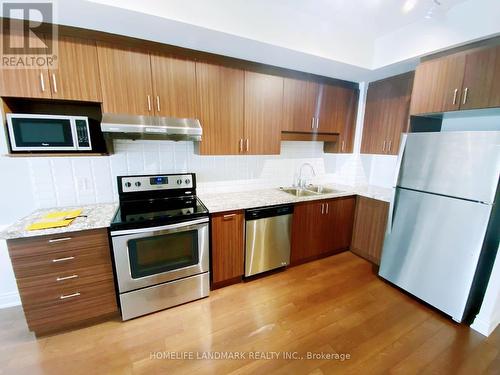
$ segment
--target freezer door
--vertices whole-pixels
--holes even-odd
[[[471,132],[412,133],[407,135],[404,152],[400,168],[398,186],[406,188],[489,203],[493,202],[500,172],[500,132],[492,131]]]
[[[449,315],[456,321],[461,321],[483,242],[491,210],[491,205],[397,188],[395,196],[393,222],[387,223],[393,227],[385,238],[379,275]]]

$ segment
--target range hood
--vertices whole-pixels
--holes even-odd
[[[121,139],[149,139],[168,140],[183,141],[187,140],[192,141],[201,141],[202,131],[201,125],[198,119],[164,117],[146,116],[111,114],[104,113],[101,123],[101,129],[106,138]]]

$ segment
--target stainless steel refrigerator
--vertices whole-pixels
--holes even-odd
[[[479,310],[499,245],[500,218],[498,186],[500,169],[500,132],[490,131],[467,132],[411,133],[403,136],[398,159],[398,172],[396,177],[379,272],[380,276],[452,317],[457,322],[471,323]]]

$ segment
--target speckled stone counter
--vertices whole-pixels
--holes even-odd
[[[338,192],[311,196],[305,196],[297,197],[277,189],[268,189],[223,193],[207,193],[199,194],[199,197],[208,209],[210,213],[222,212],[243,209],[301,202],[355,195],[359,195],[388,202],[391,200],[392,189],[369,185],[359,186],[350,186],[334,184],[325,184],[324,186],[338,190]]]
[[[39,236],[58,234],[86,230],[109,227],[119,204],[113,203],[104,204],[84,205],[68,207],[61,207],[50,209],[41,209],[34,212],[28,216],[18,221],[0,233],[0,238],[5,239],[12,239]],[[81,215],[87,217],[78,217],[67,227],[29,231],[25,228],[43,216],[51,212],[60,211],[72,210],[75,209],[82,209]]]

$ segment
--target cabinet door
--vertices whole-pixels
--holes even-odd
[[[153,106],[151,74],[151,67],[149,54],[137,50],[124,48],[122,49],[106,44],[98,42],[97,46],[99,66],[99,72],[102,89],[103,107],[103,112],[120,114],[143,115],[149,115],[153,114]]]
[[[407,129],[408,125],[410,100],[413,81],[413,72],[400,75],[371,83],[368,88],[362,139],[361,152],[369,154],[391,154],[396,155],[398,151],[400,138],[401,133]]]
[[[161,116],[183,118],[196,118],[196,85],[195,62],[161,55],[151,55],[151,60],[154,94],[154,102],[155,112]]]
[[[324,241],[322,249],[323,252],[338,252],[350,249],[352,235],[355,209],[355,197],[344,197],[326,201],[325,215],[323,223],[323,233],[322,237]]]
[[[60,37],[58,43],[58,62],[57,69],[49,70],[50,79],[50,83],[52,90],[52,98],[59,99],[101,102],[101,90],[99,78],[99,74],[97,52],[97,48],[94,41],[78,39],[67,37]]]
[[[464,74],[465,64],[465,53],[459,53],[442,58],[425,62],[419,65],[416,70],[415,79],[412,95],[410,114],[422,114],[458,110],[460,105],[462,83]]]
[[[324,209],[323,202],[312,202],[308,203],[302,203],[295,205],[294,210],[292,225],[291,256],[291,264],[297,264],[309,259],[313,259],[321,254],[323,243],[322,234],[323,236]]]
[[[353,89],[343,88],[340,92],[339,100],[342,104],[341,105],[342,110],[337,113],[337,121],[341,127],[341,131],[339,137],[339,153],[353,153],[353,147],[356,124],[358,104],[359,94],[359,89]]]
[[[500,107],[500,46],[470,53],[466,55],[466,63],[461,102],[460,109],[474,109],[481,108]]]
[[[207,155],[226,155],[243,153],[244,80],[244,70],[196,62],[196,74],[198,98],[198,114],[203,130],[202,140],[200,144],[200,153]]]
[[[238,212],[229,212],[213,215],[211,221],[211,237],[212,245],[211,249],[212,283],[218,283],[240,277],[244,274],[244,213],[240,211]]]
[[[317,108],[319,85],[314,82],[285,78],[284,83],[283,123],[283,131],[304,132],[317,132],[314,118],[318,115]]]
[[[28,69],[18,68],[10,69],[3,66],[0,70],[0,96],[7,97],[36,98],[51,98],[50,86],[47,69]],[[24,40],[22,35],[10,34],[10,41],[12,46],[25,45]],[[28,37],[29,45],[33,47],[43,47],[43,41],[41,41],[35,36],[31,34]],[[3,34],[0,35],[3,39]]]
[[[245,71],[245,103],[244,107],[245,113],[244,135],[245,141],[245,153],[250,154],[280,154],[280,149],[281,137],[283,97],[283,78],[280,77]]]
[[[389,203],[364,197],[358,196],[357,198],[351,251],[356,254],[376,264],[380,264],[380,261],[387,221]]]

